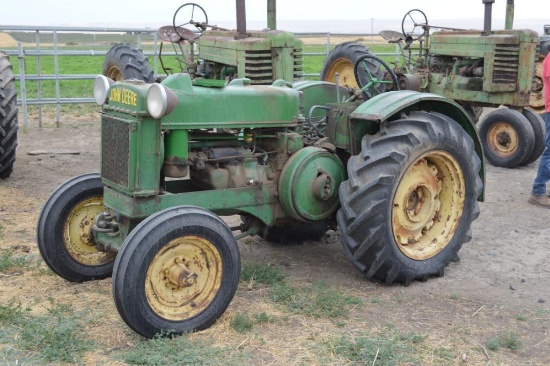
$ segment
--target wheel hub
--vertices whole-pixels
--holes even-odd
[[[509,156],[515,153],[519,147],[519,138],[514,128],[509,124],[505,122],[498,122],[493,125],[489,130],[487,134],[487,142],[490,149],[496,154],[500,156],[505,157]]]
[[[212,303],[221,286],[222,276],[222,260],[220,252],[213,243],[202,237],[190,235],[174,239],[165,245],[152,260],[147,271],[145,282],[145,291],[147,300],[152,309],[159,315],[169,320],[179,321],[191,318],[201,313]]]
[[[190,270],[186,265],[186,260],[182,258],[176,258],[173,265],[172,265],[167,269],[164,270],[165,278],[167,280],[166,287],[174,285],[180,288],[190,287],[197,283],[198,274]],[[191,262],[188,263],[192,264]]]
[[[99,251],[93,238],[91,229],[94,224],[96,216],[105,210],[102,197],[93,197],[79,203],[72,209],[64,223],[64,243],[68,252],[71,257],[80,263],[91,266],[103,264],[113,260],[116,253],[105,252]]]
[[[444,151],[436,151],[425,154],[409,167],[402,177],[394,196],[392,212],[392,224],[394,237],[399,248],[404,254],[413,259],[420,260],[432,257],[441,251],[449,242],[452,238],[460,220],[464,204],[464,177],[456,159],[450,154]]]

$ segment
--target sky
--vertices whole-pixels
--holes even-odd
[[[129,1],[105,0],[82,1],[68,0],[24,0],[10,1],[4,0],[0,14],[0,25],[11,25],[97,27],[120,27],[157,28],[162,25],[171,25],[174,11],[185,2],[171,0],[133,0]],[[371,24],[383,20],[396,20],[399,25],[404,15],[411,9],[421,9],[427,15],[429,24],[433,24],[433,20],[460,19],[476,19],[481,28],[483,24],[484,6],[481,0],[412,0],[277,0],[277,20],[311,20],[320,21],[325,20],[340,21],[341,33],[347,33],[345,20],[357,21],[362,20],[369,24],[367,31]],[[206,10],[211,24],[235,28],[235,0],[193,0]],[[546,19],[544,24],[550,24],[550,0],[515,0],[515,20],[522,24],[529,24],[529,19],[538,19],[537,27],[542,19]],[[247,0],[247,21],[266,21],[266,0]],[[493,6],[493,23],[502,30],[506,6],[506,0],[495,0]]]

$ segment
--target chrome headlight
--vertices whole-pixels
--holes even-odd
[[[110,87],[115,81],[102,75],[98,75],[95,79],[93,92],[96,103],[101,106],[107,101],[109,93]]]
[[[149,89],[147,95],[147,109],[149,113],[153,118],[158,119],[170,113],[174,108],[177,104],[178,99],[176,94],[171,90],[167,88],[160,84],[153,84]]]

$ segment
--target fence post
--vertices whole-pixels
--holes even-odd
[[[40,35],[39,30],[36,30],[36,41],[37,61],[36,68],[37,76],[40,77],[41,75],[41,67],[40,44]],[[39,102],[42,100],[42,92],[41,88],[42,84],[41,79],[37,80],[37,98]],[[42,105],[40,102],[38,105],[38,118],[39,126],[41,129],[42,125]]]
[[[60,127],[60,94],[59,75],[59,71],[58,48],[58,44],[57,31],[53,31],[54,45],[54,66],[55,80],[56,102],[56,127]]]
[[[23,116],[24,126],[27,127],[28,125],[27,105],[27,101],[25,75],[25,59],[22,42],[18,42],[18,54],[19,68],[20,80],[21,98],[23,110]]]

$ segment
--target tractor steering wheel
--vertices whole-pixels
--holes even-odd
[[[413,9],[406,13],[402,20],[402,31],[405,36],[410,36],[413,41],[417,40],[423,37],[426,31],[428,25],[428,21],[426,15],[421,10],[417,9]],[[422,32],[420,35],[414,36],[417,27],[422,28]],[[410,33],[405,30],[410,30]]]
[[[386,91],[392,91],[399,90],[399,86],[397,77],[395,73],[388,64],[378,57],[372,54],[365,54],[357,59],[354,65],[354,75],[358,85],[365,96],[369,99]],[[384,75],[382,79],[377,78],[371,71],[378,69],[376,63],[378,63],[386,70],[382,70]]]
[[[186,3],[178,8],[175,13],[173,19],[173,26],[176,33],[183,39],[191,41],[199,37],[202,32],[206,29],[208,22],[208,17],[204,9],[199,5],[195,3]],[[192,32],[196,36],[194,37],[190,36]],[[194,27],[191,28],[185,27],[190,25]],[[196,34],[197,31],[199,35]]]

